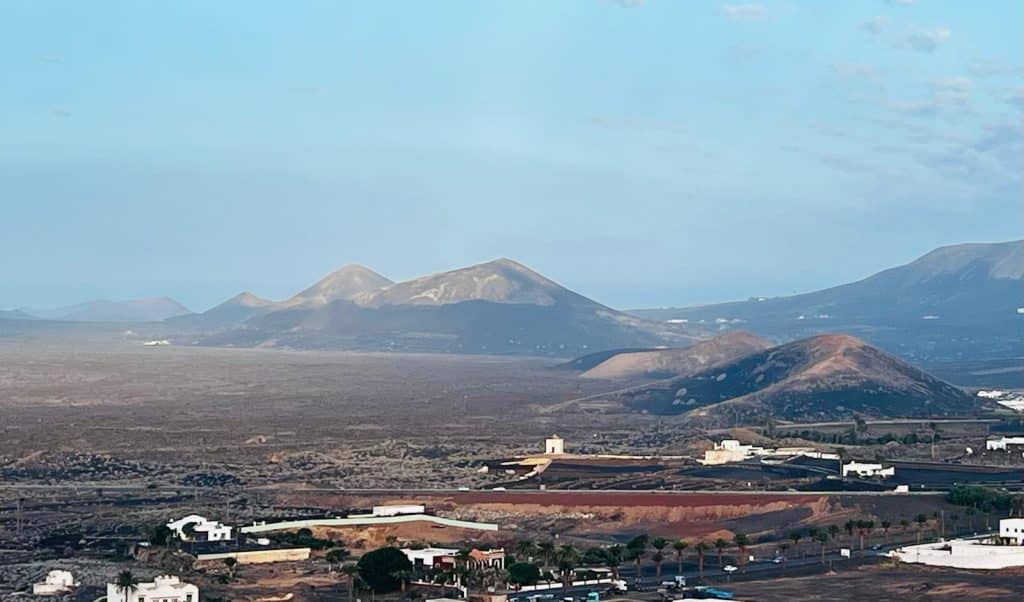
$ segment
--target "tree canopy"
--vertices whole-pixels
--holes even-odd
[[[401,584],[394,575],[412,571],[413,567],[408,558],[398,549],[391,547],[384,547],[363,555],[357,563],[360,578],[371,588],[378,593],[393,591],[399,588]]]

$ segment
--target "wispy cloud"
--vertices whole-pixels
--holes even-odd
[[[889,21],[885,16],[878,16],[859,25],[861,30],[873,35],[876,35],[881,33],[888,27]]]
[[[615,4],[621,7],[626,8],[636,8],[642,6],[645,2],[645,0],[610,0]]]
[[[952,33],[950,29],[946,28],[937,28],[929,30],[921,29],[913,31],[907,38],[907,42],[912,49],[922,52],[931,53],[935,51],[939,45],[945,42],[951,37]]]
[[[728,18],[738,21],[750,21],[761,20],[767,16],[767,10],[762,4],[726,4],[722,6],[722,11]]]
[[[64,118],[71,117],[72,113],[68,110],[60,107],[54,107],[50,109],[50,114],[55,117]]]
[[[1012,105],[1017,107],[1019,109],[1024,110],[1024,88],[1020,88],[1007,95],[1006,102]]]
[[[963,77],[949,77],[934,80],[931,82],[935,103],[942,107],[957,106],[963,107],[967,105],[970,100],[973,85],[970,79]]]
[[[914,4],[916,0],[887,0],[887,3],[891,5],[899,5],[908,6]]]

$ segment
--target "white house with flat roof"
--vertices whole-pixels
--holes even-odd
[[[429,568],[442,564],[442,559],[449,557],[454,557],[459,551],[458,549],[446,548],[434,548],[415,549],[402,549],[401,552],[407,557],[414,567],[425,567]]]
[[[1024,446],[1024,437],[1017,436],[1012,437],[1003,436],[997,439],[990,439],[986,441],[986,451],[1008,451],[1010,446]]]
[[[199,602],[199,590],[197,586],[181,581],[179,577],[166,575],[157,577],[151,582],[140,582],[134,590],[123,590],[113,583],[107,583],[107,602]]]
[[[1018,546],[1024,545],[1024,518],[1010,518],[1006,519],[1001,519],[999,525],[999,536],[1001,539]]]
[[[231,541],[233,528],[216,521],[211,521],[195,513],[178,520],[167,523],[167,527],[180,539],[184,541]]]
[[[881,464],[865,463],[860,463],[852,460],[850,463],[842,466],[842,476],[846,477],[852,474],[858,477],[875,477],[886,478],[894,476],[895,472],[895,467],[885,467]]]
[[[44,581],[40,583],[33,584],[33,595],[46,596],[61,595],[69,592],[79,584],[75,581],[71,572],[57,569],[49,571]]]

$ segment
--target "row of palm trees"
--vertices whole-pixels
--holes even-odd
[[[572,572],[582,564],[586,566],[600,566],[609,569],[617,580],[621,566],[626,563],[635,563],[639,576],[642,563],[648,557],[655,565],[656,577],[661,578],[663,564],[674,557],[677,567],[677,574],[681,574],[686,550],[692,548],[696,553],[699,575],[703,578],[706,555],[716,549],[719,566],[724,566],[724,553],[733,548],[737,550],[740,564],[744,571],[750,539],[744,533],[736,533],[731,541],[719,538],[712,542],[701,539],[691,543],[683,539],[652,538],[646,534],[638,535],[624,544],[615,544],[605,547],[589,548],[582,553],[570,544],[557,545],[551,540],[536,542],[526,539],[517,541],[514,549],[518,559],[529,561],[539,559],[543,572],[557,567],[565,586],[571,578]]]

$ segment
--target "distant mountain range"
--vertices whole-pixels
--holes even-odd
[[[362,266],[348,266],[284,303],[249,303],[251,315],[241,323],[223,324],[225,329],[201,338],[201,344],[306,348],[336,348],[471,353],[488,353],[569,356],[592,349],[694,342],[691,329],[648,321],[609,308],[567,289],[516,262],[505,258],[395,284]]]
[[[615,396],[615,400],[636,411],[667,415],[687,414],[696,418],[720,418],[727,415],[761,416],[768,415],[784,420],[821,420],[848,419],[854,415],[873,417],[966,416],[976,410],[977,401],[969,394],[859,340],[845,335],[821,335],[754,352],[696,373],[631,389]]]
[[[1024,240],[1004,243],[959,245],[940,248],[907,265],[893,268],[856,282],[806,294],[694,307],[619,311],[582,296],[512,260],[502,259],[396,283],[366,267],[348,264],[286,300],[268,300],[245,291],[202,313],[193,314],[170,298],[94,302],[48,311],[0,312],[0,319],[10,323],[32,317],[64,321],[161,322],[160,335],[180,343],[208,345],[546,355],[575,358],[588,377],[610,378],[650,376],[719,359],[732,359],[728,349],[719,349],[699,362],[687,352],[662,349],[683,347],[724,332],[743,331],[780,343],[827,333],[849,333],[961,384],[1024,385]]]
[[[190,310],[174,300],[166,297],[155,297],[122,301],[96,300],[74,305],[52,309],[26,309],[21,312],[37,318],[52,320],[83,322],[156,322],[184,314],[191,314]]]
[[[939,248],[906,265],[890,269],[856,282],[796,296],[769,298],[754,298],[738,302],[680,308],[632,310],[633,314],[646,319],[713,328],[719,331],[745,330],[780,342],[827,332],[851,333],[905,358],[924,363],[936,363],[1024,357],[1024,314],[1024,240],[1003,243],[958,245]]]
[[[306,289],[287,300],[278,302],[261,298],[249,292],[243,292],[204,312],[174,318],[168,322],[177,326],[196,329],[211,329],[218,330],[240,325],[251,319],[284,309],[304,307],[309,308],[322,307],[339,300],[349,300],[361,293],[366,293],[390,285],[392,281],[368,268],[354,264],[349,264],[333,272]]]

